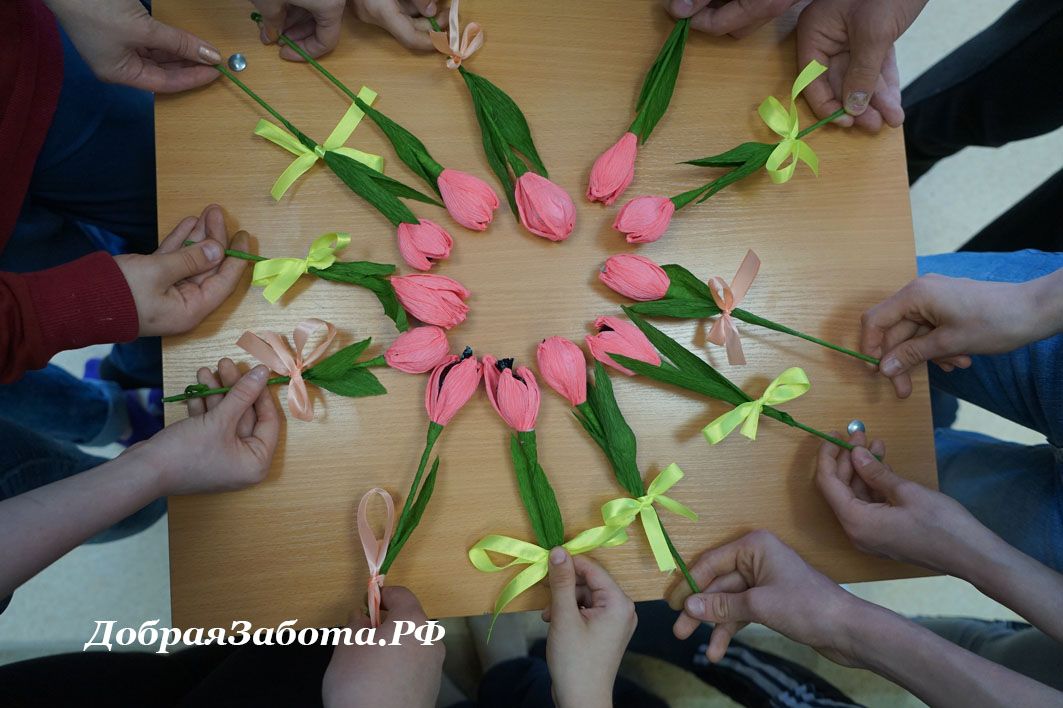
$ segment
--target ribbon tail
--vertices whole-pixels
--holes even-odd
[[[741,338],[737,330],[732,323],[726,339],[726,351],[729,364],[734,365],[746,365],[746,360],[741,342]]]
[[[270,194],[275,201],[279,201],[293,184],[297,180],[311,168],[318,159],[316,153],[308,151],[293,160],[277,179],[271,189]]]
[[[264,119],[260,119],[257,123],[253,133],[281,147],[292,154],[298,156],[302,155],[308,151],[306,147],[295,137],[282,128]]]
[[[785,139],[778,144],[769,156],[765,164],[766,169],[772,182],[776,184],[781,184],[789,181],[792,177],[796,168],[796,161],[791,158],[793,147],[791,139]]]
[[[640,518],[649,544],[660,571],[665,572],[671,572],[676,569],[676,565],[664,536],[664,532],[655,508],[651,505],[643,508],[640,512]]]
[[[718,346],[726,344],[727,339],[726,326],[725,320],[730,316],[722,313],[718,318],[714,320],[707,337],[708,341]]]
[[[698,514],[685,505],[667,496],[660,495],[654,501],[669,511],[693,521],[698,521]]]
[[[814,150],[804,141],[798,141],[796,148],[795,158],[806,163],[814,174],[819,177],[819,162],[818,157]]]
[[[761,409],[758,405],[746,418],[742,425],[741,434],[751,440],[755,440],[758,430]]]
[[[363,164],[377,172],[384,173],[385,159],[379,155],[364,152],[355,148],[343,147],[338,147],[330,151],[347,157]]]
[[[289,410],[294,418],[305,422],[309,422],[313,420],[313,407],[306,384],[301,375],[297,374],[292,376],[287,391],[287,403]]]

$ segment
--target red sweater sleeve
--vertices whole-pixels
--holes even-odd
[[[137,336],[139,324],[132,294],[125,279],[113,258],[104,252],[96,252],[69,263],[50,269],[27,274],[0,273],[0,384],[9,383],[19,378],[25,370],[43,367],[53,355],[60,351],[96,344],[129,341]]]

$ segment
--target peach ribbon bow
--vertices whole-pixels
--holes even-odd
[[[733,310],[741,303],[759,270],[761,261],[754,251],[748,250],[730,286],[721,278],[717,276],[712,277],[708,283],[713,299],[721,311],[720,317],[714,321],[707,339],[715,345],[725,345],[729,364],[744,365],[746,361],[742,347],[740,337],[732,315]]]
[[[390,493],[380,488],[373,488],[364,495],[359,504],[357,518],[359,536],[369,569],[367,600],[368,614],[373,628],[380,626],[381,590],[386,576],[379,572],[387,555],[389,544],[391,539],[394,520],[394,503]],[[369,523],[366,512],[367,506],[373,495],[378,495],[384,500],[386,507],[385,523],[383,537],[378,539]]]
[[[294,351],[283,336],[271,331],[266,331],[259,334],[248,331],[241,335],[236,344],[275,372],[290,377],[287,394],[287,406],[293,417],[305,421],[313,421],[313,406],[302,373],[320,359],[328,349],[336,335],[335,325],[318,319],[312,318],[298,324],[293,333]],[[324,338],[309,354],[304,356],[303,351],[311,336],[322,329],[326,331]]]
[[[458,13],[459,0],[451,0],[448,32],[434,31],[429,33],[432,42],[437,51],[449,57],[446,66],[451,69],[456,69],[482,47],[484,42],[484,34],[478,23],[472,22],[466,25],[464,32],[460,33]]]

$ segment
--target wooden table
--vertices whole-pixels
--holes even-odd
[[[444,223],[456,237],[453,256],[435,270],[471,288],[471,316],[451,335],[452,345],[532,363],[537,342],[553,334],[581,340],[598,314],[618,314],[621,300],[597,281],[598,267],[612,253],[634,252],[610,226],[616,210],[583,199],[590,164],[628,126],[639,84],[671,25],[657,2],[467,1],[462,10],[486,28],[487,44],[469,66],[503,87],[524,110],[551,176],[577,199],[578,221],[569,241],[557,245],[527,234],[503,206],[486,234],[467,232],[434,207],[413,204],[418,214]],[[365,490],[380,484],[402,499],[416,468],[427,422],[423,407],[424,378],[378,369],[389,395],[368,399],[318,398],[315,422],[288,421],[267,481],[238,493],[170,499],[169,521],[174,626],[225,626],[238,617],[262,626],[295,617],[304,625],[341,622],[364,598],[366,571],[355,528],[355,506]],[[914,277],[915,261],[901,131],[887,130],[876,136],[828,128],[812,136],[823,170],[818,180],[803,167],[789,184],[776,187],[761,173],[678,215],[666,237],[637,251],[660,262],[680,262],[698,274],[731,277],[748,247],[760,253],[765,265],[744,306],[755,313],[856,348],[860,313]],[[765,418],[755,444],[736,435],[710,449],[698,430],[728,407],[650,383],[617,378],[617,397],[640,441],[640,464],[651,475],[675,460],[687,473],[673,494],[702,515],[698,523],[667,519],[675,544],[687,557],[760,527],[771,529],[838,582],[893,578],[921,571],[855,552],[812,483],[817,439]],[[250,231],[258,253],[299,257],[314,237],[335,229],[355,234],[344,258],[400,263],[392,226],[319,164],[278,204],[268,190],[292,156],[251,134],[262,111],[226,79],[201,90],[156,100],[159,224],[163,232],[213,201],[225,206],[230,228]],[[481,391],[445,431],[438,487],[425,518],[388,576],[388,583],[411,587],[432,617],[485,613],[510,574],[483,575],[470,566],[465,551],[486,533],[500,533],[533,540],[508,458],[507,432]],[[672,107],[644,149],[629,194],[674,194],[705,181],[709,172],[674,163],[771,136],[754,111],[765,95],[785,97],[795,74],[791,16],[741,42],[691,34]],[[899,402],[888,383],[855,360],[780,334],[743,326],[748,366],[729,367],[721,348],[704,349],[705,325],[679,322],[665,327],[753,394],[788,366],[803,366],[813,382],[813,391],[783,408],[802,421],[828,431],[857,416],[889,444],[889,459],[900,472],[929,485],[936,480],[926,378],[920,371],[912,398]],[[422,138],[442,164],[475,172],[491,181],[467,89],[439,55],[410,54],[385,33],[347,18],[342,44],[324,63],[356,90],[364,83],[379,91],[378,107]],[[289,332],[302,319],[316,315],[337,323],[344,343],[371,335],[378,354],[396,335],[371,293],[305,277],[279,306],[267,303],[248,277],[235,294],[194,332],[164,342],[166,391],[177,392],[194,380],[195,370],[224,356],[249,361],[233,343],[246,328]],[[280,61],[274,48],[260,45],[245,2],[155,0],[155,15],[249,59],[241,78],[308,134],[323,140],[347,106],[343,96],[308,66]],[[539,433],[541,460],[556,490],[569,534],[598,524],[600,504],[622,494],[602,456],[556,395],[544,388]],[[628,545],[595,554],[634,599],[659,598],[672,579],[657,572],[642,530],[635,526]],[[423,189],[367,120],[348,144],[389,157],[387,173]],[[541,587],[522,595],[509,609],[541,607],[547,595]],[[185,415],[173,405],[169,423]]]

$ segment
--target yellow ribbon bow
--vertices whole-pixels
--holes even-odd
[[[764,393],[759,399],[743,403],[713,421],[701,431],[710,444],[716,444],[722,440],[741,424],[741,434],[755,441],[760,416],[765,405],[774,406],[793,400],[807,392],[811,385],[806,373],[800,367],[792,367],[785,371],[769,384]]]
[[[528,566],[507,583],[497,598],[493,612],[495,619],[511,601],[543,579],[548,573],[549,550],[531,543],[510,537],[492,534],[485,537],[469,549],[468,556],[471,563],[480,571],[490,573],[502,571],[516,565]],[[623,529],[600,525],[582,532],[561,546],[572,555],[579,555],[601,547],[613,547],[627,542],[627,535]],[[500,566],[491,561],[488,551],[513,558],[509,563]]]
[[[758,108],[758,113],[770,129],[783,138],[769,156],[765,166],[772,181],[777,184],[791,180],[799,160],[809,165],[814,174],[818,175],[818,157],[809,145],[799,138],[799,119],[796,103],[797,96],[812,82],[827,70],[826,66],[813,59],[800,73],[792,85],[790,107],[787,111],[775,96],[770,96],[762,102]]]
[[[667,491],[683,477],[683,471],[673,462],[661,472],[649,485],[646,494],[637,498],[626,497],[613,500],[602,506],[602,516],[607,526],[615,528],[626,528],[638,517],[640,518],[653,554],[661,572],[672,572],[676,565],[669,548],[654,504],[658,503],[666,509],[694,521],[698,519],[697,514],[684,505],[664,495]]]
[[[321,236],[314,240],[305,259],[295,258],[274,258],[256,262],[253,271],[252,282],[254,286],[264,287],[263,295],[270,303],[274,303],[304,274],[311,268],[324,269],[330,267],[336,260],[335,252],[344,249],[350,244],[351,236],[347,233],[332,232]]]
[[[297,138],[284,129],[264,119],[260,119],[254,131],[255,134],[268,140],[297,156],[278,178],[271,189],[271,196],[278,201],[298,178],[308,171],[319,159],[323,158],[326,151],[343,155],[362,163],[374,170],[383,173],[384,165],[383,157],[343,146],[363,118],[365,113],[353,102],[325,142],[312,150],[303,145]],[[376,92],[363,86],[358,93],[358,98],[371,105],[377,96]]]

